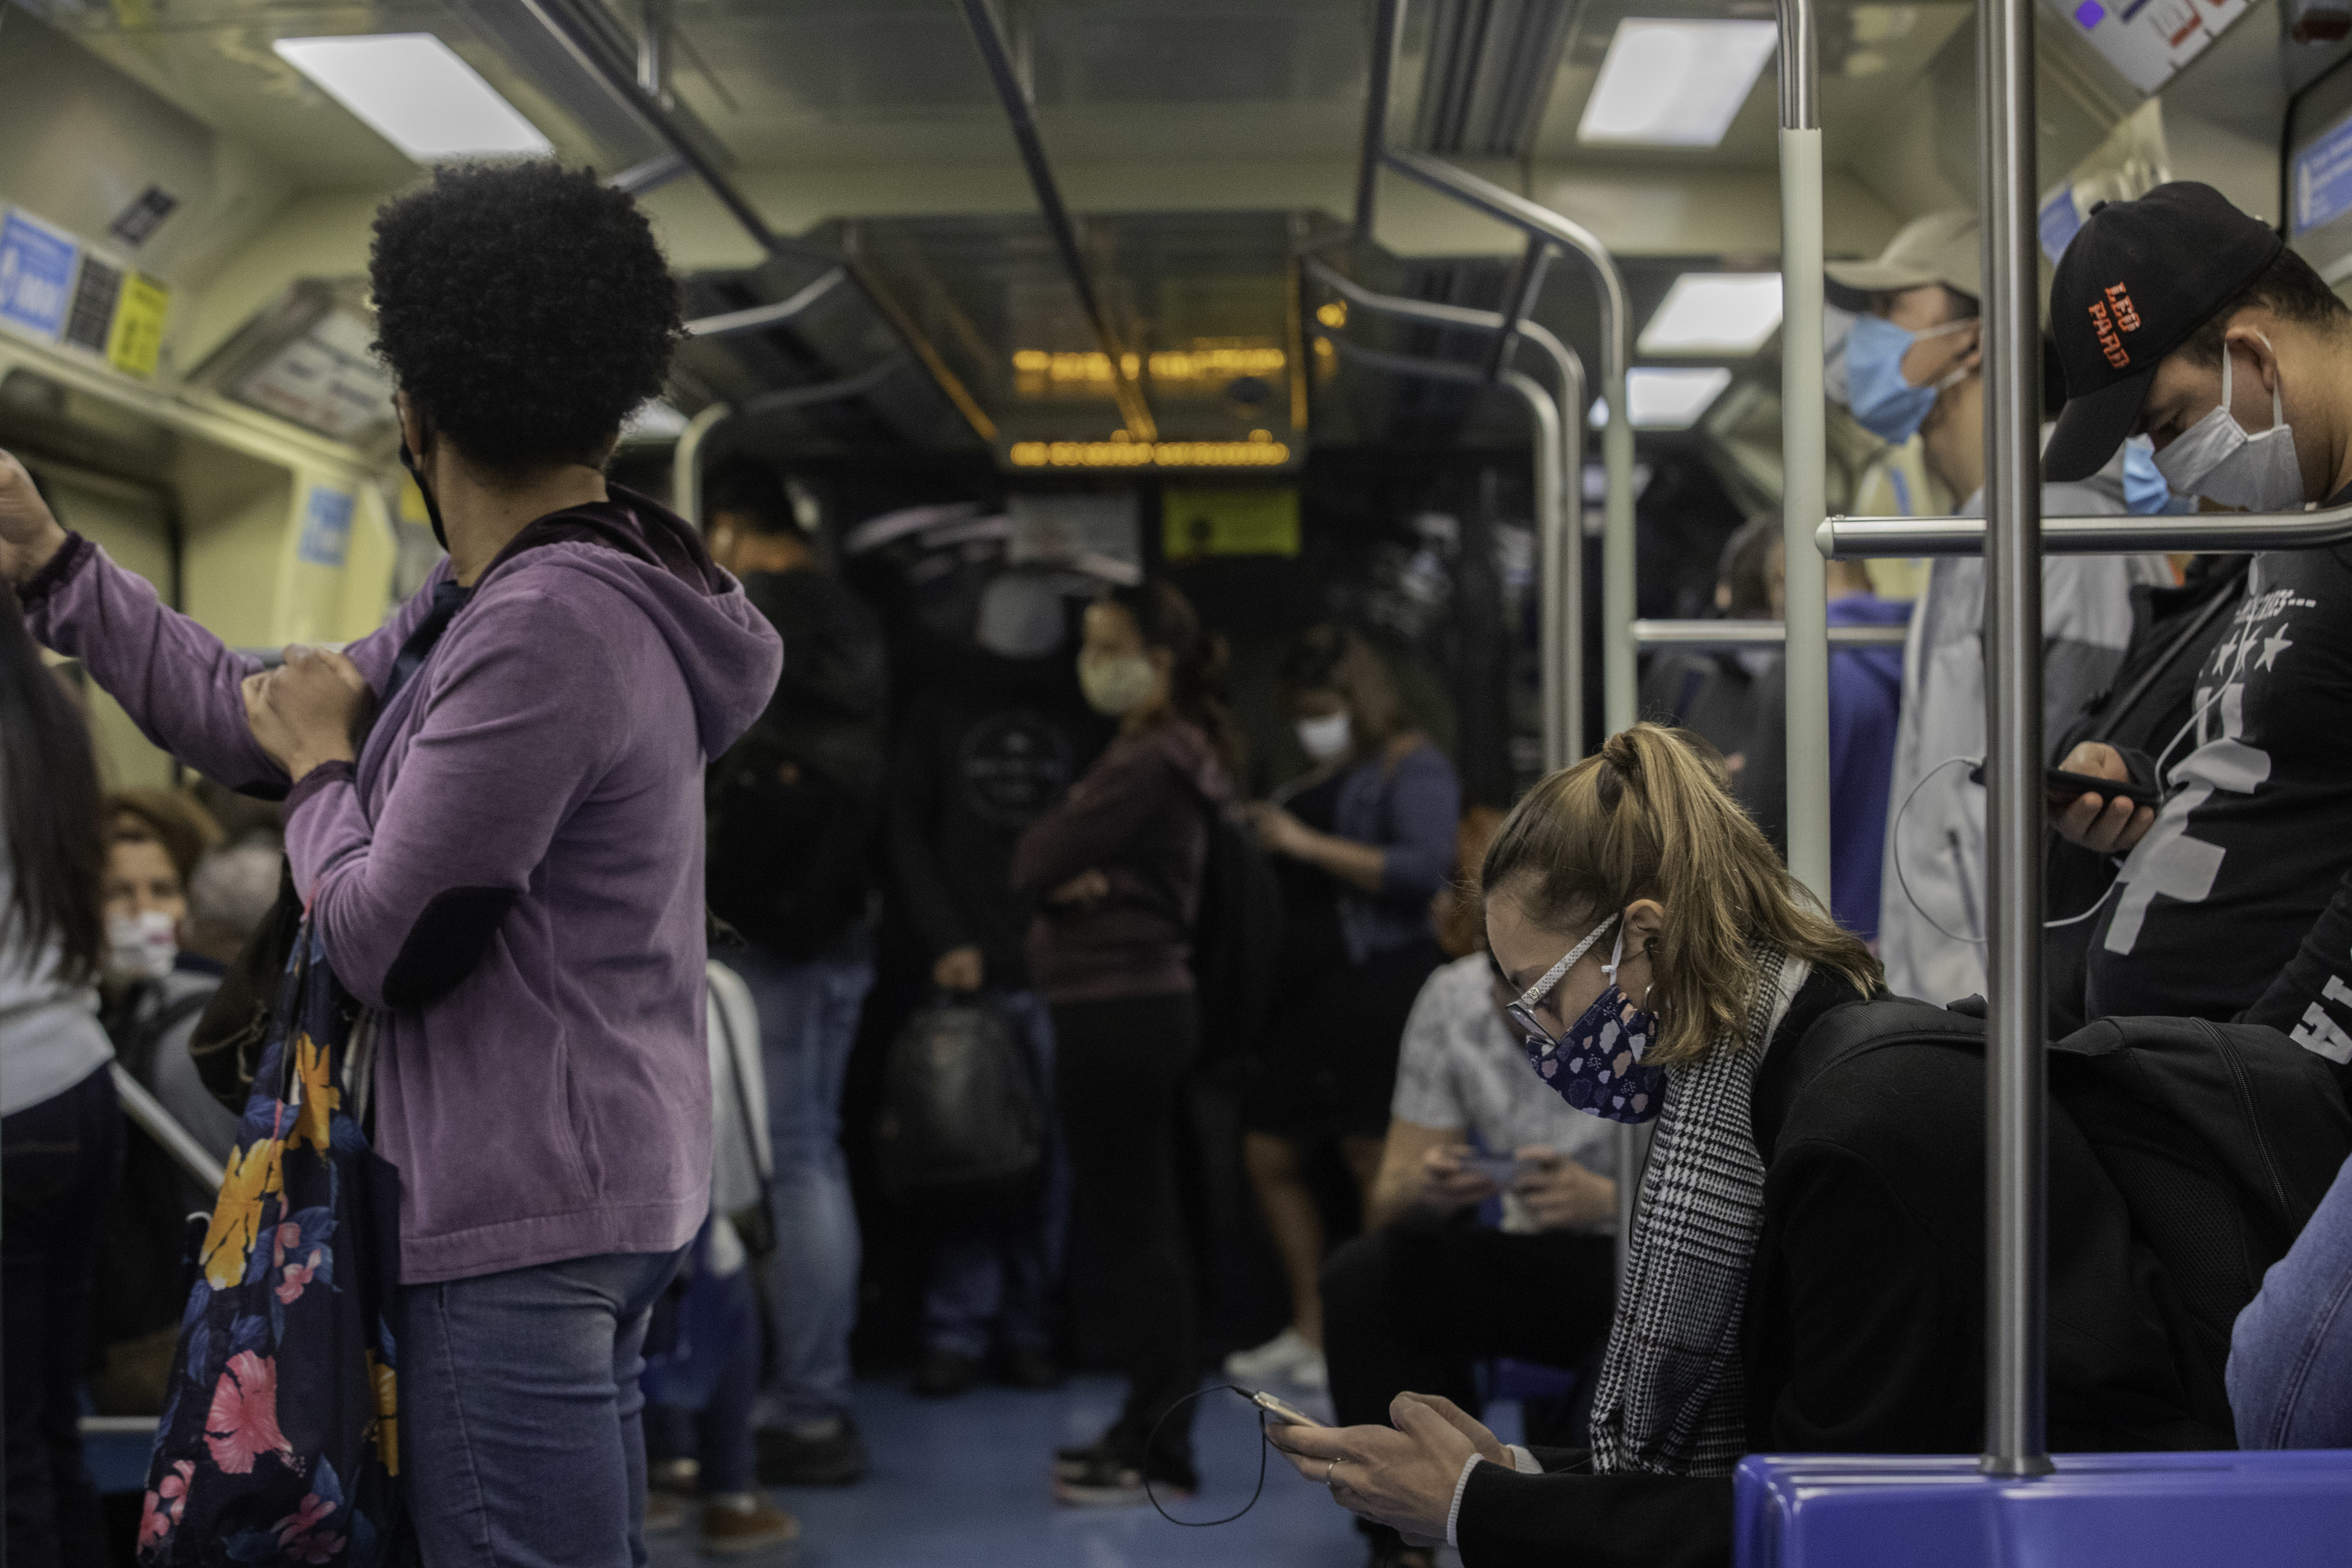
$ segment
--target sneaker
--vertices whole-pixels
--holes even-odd
[[[706,1555],[730,1555],[749,1552],[795,1542],[802,1532],[798,1518],[752,1493],[748,1509],[729,1501],[713,1500],[704,1505],[701,1521],[701,1547]]]
[[[1061,1387],[1066,1381],[1068,1374],[1046,1351],[1034,1348],[1016,1348],[1004,1354],[1001,1368],[1001,1379],[1007,1385],[1020,1389],[1042,1391]]]
[[[643,1532],[648,1536],[674,1532],[684,1527],[688,1505],[677,1493],[664,1490],[648,1490],[644,1515]]]
[[[1287,1371],[1286,1375],[1290,1383],[1298,1388],[1320,1392],[1327,1388],[1328,1384],[1328,1363],[1322,1352],[1312,1352],[1310,1355],[1293,1364]]]
[[[1295,1369],[1309,1364],[1319,1369],[1324,1362],[1321,1352],[1303,1339],[1292,1326],[1265,1343],[1230,1354],[1223,1364],[1225,1374],[1239,1382],[1260,1385],[1286,1376],[1295,1377]],[[1318,1385],[1323,1375],[1318,1370]]]
[[[1123,1460],[1105,1442],[1087,1451],[1084,1462],[1069,1469],[1061,1468],[1074,1457],[1072,1450],[1056,1450],[1057,1470],[1054,1484],[1055,1497],[1065,1504],[1086,1507],[1136,1507],[1145,1505],[1153,1494],[1163,1500],[1190,1500],[1197,1494],[1198,1479],[1188,1465],[1180,1471],[1173,1465],[1152,1465],[1150,1494],[1147,1493],[1143,1470]]]
[[[845,1416],[837,1417],[833,1430],[821,1436],[806,1437],[786,1428],[762,1427],[755,1434],[758,1479],[766,1486],[846,1486],[862,1479],[868,1466],[868,1455],[853,1421]]]
[[[981,1370],[980,1363],[973,1358],[950,1350],[934,1348],[925,1353],[911,1379],[911,1391],[917,1396],[929,1398],[952,1398],[967,1393],[974,1385]]]

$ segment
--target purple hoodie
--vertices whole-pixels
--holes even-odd
[[[287,796],[288,853],[338,977],[359,1000],[385,1009],[375,1072],[375,1145],[402,1171],[402,1283],[426,1284],[611,1251],[668,1251],[690,1240],[708,1210],[710,1093],[704,1030],[703,768],[761,714],[782,668],[778,637],[676,516],[617,486],[612,499],[535,521],[483,575],[420,669],[376,716],[356,762],[317,768]],[[238,685],[255,668],[78,536],[23,591],[29,625],[42,642],[81,661],[155,743],[216,779],[265,795],[287,786],[251,737]],[[385,625],[345,651],[381,696],[399,650],[447,575],[446,560]]]

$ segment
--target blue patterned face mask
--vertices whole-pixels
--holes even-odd
[[[1654,1118],[1662,1108],[1666,1079],[1665,1068],[1643,1063],[1643,1059],[1656,1038],[1656,1016],[1633,1005],[1615,981],[1624,946],[1621,928],[1604,971],[1609,983],[1585,1011],[1555,1040],[1536,1020],[1533,1010],[1559,982],[1575,960],[1616,922],[1614,915],[1591,932],[1508,1010],[1524,1035],[1529,1061],[1544,1082],[1574,1108],[1606,1120],[1636,1124]]]
[[[1937,382],[1924,386],[1911,385],[1903,375],[1902,361],[1915,342],[1959,331],[1975,324],[1974,319],[1963,319],[1915,334],[1877,315],[1858,316],[1843,342],[1845,401],[1856,422],[1888,444],[1901,446],[1919,430],[1941,392],[1968,372],[1958,369]]]

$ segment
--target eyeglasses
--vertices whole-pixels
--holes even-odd
[[[1505,1009],[1507,1016],[1525,1034],[1528,1042],[1547,1053],[1556,1050],[1559,1041],[1538,1022],[1535,1009],[1541,1005],[1581,956],[1615,925],[1618,917],[1612,914],[1597,925],[1523,994]]]

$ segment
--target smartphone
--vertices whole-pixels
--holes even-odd
[[[1325,1424],[1297,1410],[1272,1394],[1261,1391],[1244,1397],[1285,1425],[1321,1429]]]
[[[1523,1174],[1527,1166],[1514,1155],[1472,1154],[1461,1157],[1459,1164],[1464,1172],[1483,1176],[1499,1186],[1507,1187]]]
[[[2053,806],[2070,806],[2084,793],[2097,793],[2109,800],[2119,797],[2132,800],[2137,805],[2161,810],[2164,802],[2161,791],[2157,788],[2128,780],[2116,780],[2053,768],[2045,769],[2044,783],[2046,802]],[[1982,764],[1971,768],[1968,775],[1969,781],[1982,787],[1984,780]]]

